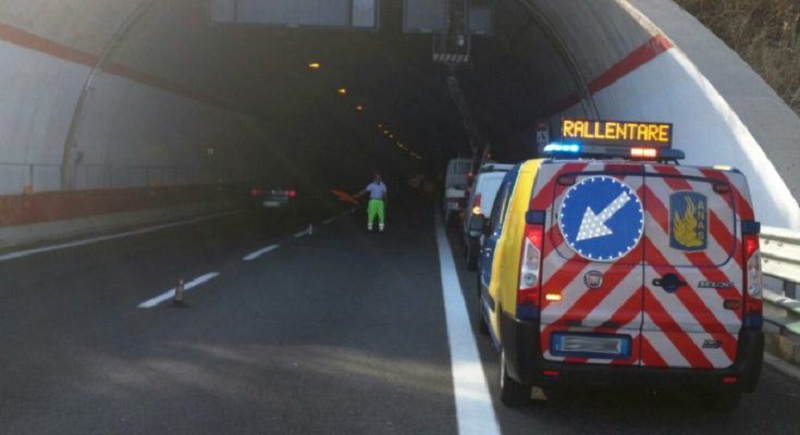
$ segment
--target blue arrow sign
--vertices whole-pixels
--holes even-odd
[[[582,257],[594,261],[611,262],[623,257],[633,250],[641,240],[644,226],[644,216],[642,203],[632,188],[618,179],[607,176],[591,176],[583,179],[568,190],[559,210],[559,225],[568,246]]]

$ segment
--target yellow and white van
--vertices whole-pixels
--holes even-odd
[[[501,355],[501,400],[509,406],[526,403],[532,386],[548,389],[566,385],[631,383],[652,388],[680,385],[708,395],[708,404],[723,411],[737,407],[742,392],[753,392],[759,377],[763,355],[761,277],[758,234],[760,226],[755,217],[746,180],[742,173],[728,168],[677,166],[682,153],[668,148],[576,143],[550,144],[545,150],[551,158],[525,161],[507,174],[498,192],[493,212],[486,224],[479,268],[480,330],[488,332]],[[651,144],[638,138],[634,144]]]

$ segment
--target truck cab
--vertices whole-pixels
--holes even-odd
[[[466,193],[470,180],[470,173],[472,166],[472,160],[464,158],[456,158],[448,161],[447,170],[445,178],[443,208],[445,222],[451,225],[455,223],[458,217],[466,207]]]

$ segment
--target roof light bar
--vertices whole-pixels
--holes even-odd
[[[576,144],[566,144],[552,143],[544,146],[544,153],[555,153],[557,154],[562,153],[574,153],[576,154],[581,152],[581,146]]]
[[[638,158],[656,158],[658,155],[658,150],[654,148],[631,148],[630,153],[631,157]]]
[[[543,149],[543,154],[547,157],[601,158],[615,158],[660,161],[666,161],[681,160],[685,158],[685,154],[681,150],[663,148],[661,149],[646,147],[637,147],[633,148],[609,146],[580,144],[570,144],[553,143],[546,145]]]

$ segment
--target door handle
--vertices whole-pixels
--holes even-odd
[[[664,276],[660,278],[653,279],[652,284],[655,286],[663,288],[667,293],[673,293],[677,291],[681,287],[687,285],[687,282],[681,280],[676,274],[669,273]]]

